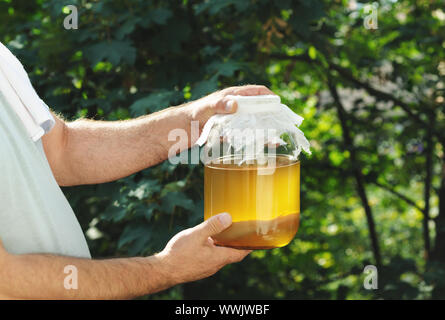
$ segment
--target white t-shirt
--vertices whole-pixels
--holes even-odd
[[[46,253],[87,258],[91,257],[85,238],[73,211],[55,179],[45,155],[40,137],[53,126],[46,119],[48,112],[44,103],[35,99],[34,93],[30,92],[26,84],[18,89],[7,80],[17,75],[12,75],[7,72],[17,72],[21,76],[20,71],[9,67],[6,72],[3,67],[0,79],[0,237],[6,250],[11,253],[19,254],[30,253]],[[17,112],[20,102],[22,107],[28,108]],[[26,110],[29,114],[21,113]]]

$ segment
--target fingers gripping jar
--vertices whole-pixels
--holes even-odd
[[[232,224],[228,229],[213,237],[217,245],[246,249],[267,249],[285,246],[293,239],[299,226],[300,206],[300,163],[297,158],[302,150],[310,154],[309,144],[302,131],[297,128],[303,120],[286,106],[280,103],[280,97],[273,95],[263,96],[231,96],[230,98],[237,101],[238,107],[236,114],[215,115],[207,122],[197,143],[204,146],[204,220],[223,212],[229,212],[232,217]]]

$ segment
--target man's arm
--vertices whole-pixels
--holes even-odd
[[[170,279],[164,272],[161,261],[157,257],[99,260],[93,260],[43,254],[10,255],[0,248],[0,299],[125,299],[140,296],[149,293],[153,293],[171,286]],[[64,273],[65,266],[74,266],[77,272],[78,288],[67,290],[64,286],[64,279],[69,275]]]
[[[201,99],[177,107],[173,107],[145,116],[135,119],[123,121],[102,121],[80,120],[68,123],[56,117],[56,126],[51,132],[43,137],[44,149],[55,177],[60,185],[69,185],[92,184],[112,181],[126,176],[161,162],[167,159],[169,149],[177,141],[168,141],[168,135],[171,130],[180,128],[186,131],[190,139],[184,144],[180,146],[180,151],[188,148],[196,142],[197,136],[191,136],[191,121],[199,121],[200,130],[207,120],[216,113],[230,113],[236,111],[236,104],[225,97],[229,95],[250,95],[273,94],[270,90],[263,86],[248,85],[241,87],[232,87],[214,93]]]
[[[222,231],[231,224],[230,214],[221,214],[213,217],[193,228],[182,231],[173,237],[162,252],[153,256],[147,257],[100,260],[93,260],[43,254],[34,254],[14,255],[10,254],[0,245],[0,299],[128,299],[159,291],[180,283],[197,280],[212,275],[225,265],[242,260],[250,251],[218,247],[214,245],[210,237]],[[70,265],[76,267],[78,279],[77,289],[66,290],[64,286],[64,279],[69,275],[64,273],[65,267]]]

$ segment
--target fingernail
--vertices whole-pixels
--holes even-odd
[[[235,101],[231,100],[229,101],[228,101],[225,107],[225,109],[228,113],[229,112],[233,111]]]
[[[231,225],[232,221],[231,215],[227,213],[223,213],[219,215],[218,214],[218,218],[221,223],[224,227],[227,227]]]

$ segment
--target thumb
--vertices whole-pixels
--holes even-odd
[[[230,214],[226,213],[223,213],[213,216],[202,223],[196,227],[195,227],[202,236],[206,239],[210,236],[216,235],[226,229],[231,225],[232,221]]]
[[[237,110],[237,106],[238,106],[236,101],[228,98],[227,97],[223,97],[225,98],[219,100],[216,104],[216,113],[224,114],[225,113],[233,113]]]

